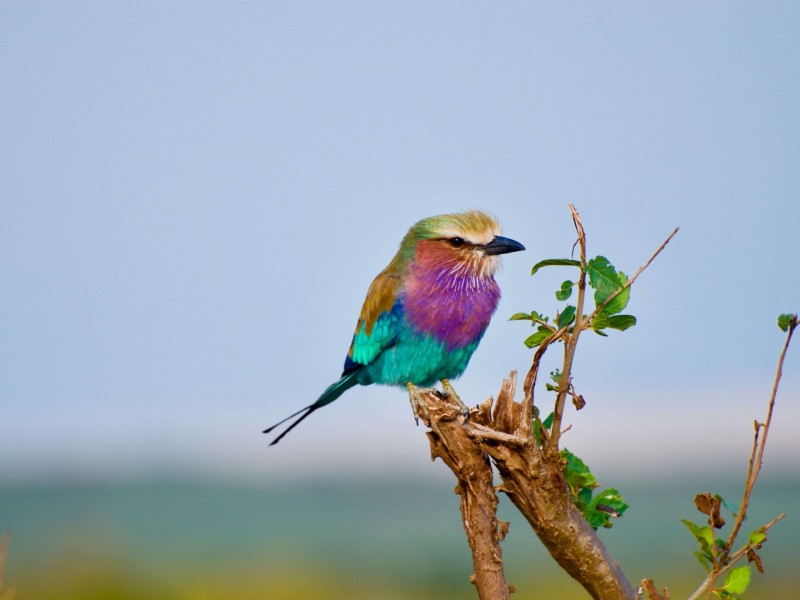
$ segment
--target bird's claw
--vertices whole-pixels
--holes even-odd
[[[430,413],[426,403],[422,398],[421,390],[417,389],[410,381],[407,385],[409,393],[409,398],[416,424],[419,425],[420,414],[424,415],[424,419],[430,422]]]
[[[407,385],[409,395],[409,399],[416,423],[419,425],[420,414],[423,416],[425,421],[430,422],[431,418],[429,409],[423,398],[423,392],[434,391],[438,393],[435,389],[430,390],[421,388],[416,388],[410,381]],[[459,413],[466,419],[469,414],[469,409],[460,398],[453,387],[447,379],[441,381],[443,390],[442,395],[457,404],[459,408]]]
[[[469,408],[465,405],[456,392],[451,383],[446,379],[441,380],[443,390],[443,394],[447,397],[453,400],[458,404],[461,414],[466,418],[469,414]]]

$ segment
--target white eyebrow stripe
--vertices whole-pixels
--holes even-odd
[[[476,233],[472,232],[468,233],[454,229],[448,228],[444,228],[437,231],[437,234],[446,239],[451,239],[456,237],[460,237],[471,244],[478,245],[484,245],[489,243],[495,238],[495,233],[490,231]]]

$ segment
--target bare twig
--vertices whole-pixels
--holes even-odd
[[[630,287],[639,276],[665,248],[672,239],[679,231],[680,228],[676,227],[660,246],[643,265],[638,268],[637,270],[623,286],[608,296],[587,318],[588,323],[613,300],[626,289]]]
[[[557,457],[559,450],[558,446],[561,433],[561,424],[566,397],[571,383],[571,371],[578,339],[584,324],[583,309],[585,299],[586,283],[586,241],[585,232],[579,215],[573,204],[568,204],[570,209],[578,236],[581,270],[578,283],[578,295],[573,333],[566,336],[564,343],[565,347],[560,381],[554,408],[554,415],[548,443],[547,444],[548,454],[553,458]]]
[[[773,412],[779,384],[782,374],[783,365],[797,322],[796,320],[789,328],[785,342],[779,358],[769,403],[766,421],[762,424],[755,422],[755,429],[753,451],[750,458],[743,496],[739,511],[728,540],[727,549],[731,548],[744,520],[752,491],[763,464],[763,457],[766,443],[772,420]],[[763,429],[763,434],[759,440],[759,429]],[[722,559],[726,558],[729,550],[723,553]]]
[[[664,588],[663,593],[659,593],[655,587],[653,580],[649,578],[642,580],[641,584],[644,592],[646,592],[649,600],[670,600],[668,589]]]
[[[745,556],[752,546],[749,542],[728,556],[728,564],[721,568],[718,574],[718,577],[722,575],[734,566],[737,561]],[[768,523],[758,529],[764,532],[768,531],[769,529],[786,516],[784,512],[782,512]]]
[[[524,397],[526,403],[533,404],[533,391],[538,375],[541,359],[549,346],[553,343],[560,339],[567,333],[569,326],[564,326],[546,339],[539,346],[534,354],[531,368],[527,375],[523,385]]]
[[[730,570],[736,562],[745,556],[751,550],[755,550],[750,541],[736,551],[732,550],[746,516],[749,505],[751,495],[763,465],[765,446],[772,420],[775,402],[783,368],[784,361],[794,332],[798,324],[797,315],[789,325],[785,342],[779,357],[769,402],[766,421],[762,423],[754,421],[754,434],[753,443],[748,463],[748,467],[743,494],[739,509],[724,549],[718,556],[714,555],[715,561],[708,575],[693,593],[688,600],[696,600],[705,595],[710,598],[714,584],[718,577]],[[783,513],[759,529],[765,532],[784,517]]]

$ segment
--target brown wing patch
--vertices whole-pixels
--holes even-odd
[[[397,275],[391,274],[387,268],[377,276],[370,286],[363,306],[359,318],[355,333],[358,334],[363,324],[366,335],[370,335],[375,323],[380,315],[384,312],[389,312],[395,303],[400,285],[400,279]]]

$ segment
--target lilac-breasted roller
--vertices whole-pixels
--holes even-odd
[[[500,263],[499,255],[526,249],[522,244],[501,236],[499,222],[483,211],[471,210],[462,213],[442,215],[421,220],[410,228],[393,259],[371,284],[361,311],[340,379],[325,390],[317,401],[265,430],[265,434],[295,416],[301,415],[273,441],[273,446],[314,411],[334,401],[344,392],[357,384],[366,385],[374,383],[408,387],[416,417],[420,400],[414,386],[429,386],[441,380],[446,390],[451,390],[448,381],[462,374],[479,343],[498,304],[501,292],[493,276]]]

